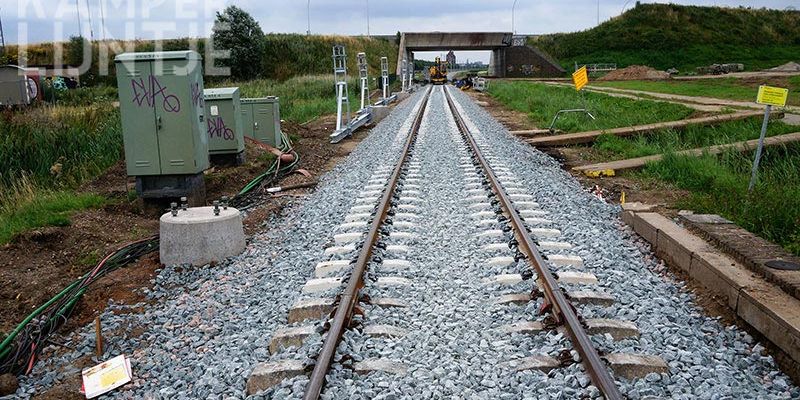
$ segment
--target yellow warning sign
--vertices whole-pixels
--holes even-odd
[[[586,66],[585,65],[574,72],[572,75],[576,91],[580,91],[582,88],[588,84],[588,75]]]
[[[788,94],[788,89],[784,88],[774,87],[764,85],[760,85],[759,88],[756,102],[760,104],[778,106],[785,106],[787,100]]]

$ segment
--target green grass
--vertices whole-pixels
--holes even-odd
[[[682,105],[670,103],[614,97],[598,93],[585,92],[586,104],[597,120],[592,120],[583,113],[568,113],[559,118],[555,128],[568,132],[575,132],[611,128],[685,119],[693,114],[693,110]],[[574,89],[524,81],[493,81],[489,87],[489,93],[496,99],[510,108],[527,114],[533,124],[541,128],[547,128],[559,109],[581,108],[580,98]]]
[[[742,101],[755,101],[759,83],[748,83],[736,78],[718,78],[716,79],[660,81],[629,81],[593,82],[592,85],[627,89],[690,96],[701,96]],[[788,86],[789,92],[788,105],[800,105],[800,76],[793,76],[788,79]]]
[[[670,182],[679,187],[690,191],[692,195],[677,206],[703,213],[715,213],[736,222],[739,226],[764,238],[779,244],[796,255],[800,255],[800,144],[783,147],[766,148],[760,166],[758,183],[751,195],[747,191],[754,153],[727,152],[718,156],[707,155],[699,157],[668,155],[660,162],[649,164],[639,175],[648,178],[654,178]]]
[[[681,150],[754,139],[759,138],[762,119],[757,117],[739,121],[731,121],[712,126],[691,125],[682,130],[669,129],[658,131],[648,135],[642,135],[630,137],[620,137],[612,135],[601,135],[593,146],[602,161],[632,158],[671,152]],[[772,120],[768,126],[767,136],[777,135],[800,131],[800,128]]]
[[[213,85],[218,87],[233,86],[239,86],[243,97],[279,96],[280,100],[281,119],[298,123],[303,123],[323,115],[336,113],[336,106],[335,87],[332,75],[310,75],[306,76],[296,77],[283,81],[268,79],[260,79],[243,82],[217,82]],[[351,77],[348,82],[349,97],[351,106],[351,113],[357,111],[360,101],[358,80]]]
[[[58,192],[39,193],[32,198],[19,201],[12,206],[4,205],[0,215],[0,245],[8,242],[16,235],[31,229],[47,226],[66,226],[70,224],[70,215],[75,211],[104,205],[106,200],[101,196],[93,194],[77,194],[67,191],[56,191]]]
[[[616,63],[621,66],[644,64],[660,69],[675,67],[684,72],[694,72],[696,67],[717,63],[744,63],[746,70],[757,70],[782,64],[789,61],[795,61],[800,50],[800,12],[751,7],[741,7],[735,8],[688,6],[673,4],[637,4],[620,16],[610,19],[591,29],[579,32],[544,35],[532,39],[533,43],[560,61],[568,70],[572,70],[574,62],[583,63]]]
[[[88,106],[79,107],[63,106],[34,108],[26,110],[5,112],[0,119],[0,193],[5,192],[21,175],[25,175],[36,185],[51,187],[55,185],[72,186],[103,171],[120,159],[122,152],[122,140],[119,113],[109,102]]]

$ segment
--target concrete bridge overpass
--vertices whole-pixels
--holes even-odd
[[[527,44],[527,36],[516,36],[509,32],[402,32],[399,47],[397,70],[398,75],[402,73],[402,60],[406,60],[412,64],[414,59],[414,51],[487,50],[492,52],[488,69],[488,75],[494,77],[556,76],[561,76],[565,72],[557,62],[539,50]]]

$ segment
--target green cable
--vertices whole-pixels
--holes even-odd
[[[44,304],[39,307],[17,326],[11,334],[6,337],[2,343],[0,343],[0,358],[3,358],[10,349],[8,346],[13,340],[31,320],[40,314],[44,310],[65,295],[76,286],[84,279],[85,275],[84,276],[76,280],[54,297]]]

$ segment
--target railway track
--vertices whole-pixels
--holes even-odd
[[[415,362],[410,354],[403,359],[367,358],[348,354],[347,347],[359,347],[354,343],[367,337],[410,342],[416,333],[429,329],[422,324],[411,330],[395,326],[404,323],[397,310],[409,314],[410,307],[403,299],[423,275],[412,254],[430,252],[449,245],[444,241],[425,238],[423,206],[425,193],[435,194],[437,185],[452,184],[436,177],[436,170],[423,175],[424,150],[418,151],[417,145],[422,130],[426,140],[448,141],[458,155],[458,166],[434,166],[438,169],[459,169],[464,185],[456,202],[475,224],[473,235],[478,241],[473,247],[492,257],[484,260],[490,271],[480,278],[482,292],[474,293],[474,297],[486,297],[486,288],[499,287],[501,295],[486,302],[494,307],[523,306],[528,314],[519,316],[523,321],[498,327],[473,325],[469,328],[477,331],[494,329],[501,333],[529,337],[543,331],[564,327],[572,344],[561,348],[557,357],[541,354],[504,362],[486,361],[493,366],[513,371],[546,371],[580,362],[579,372],[588,376],[580,386],[587,386],[588,380],[597,390],[587,396],[600,394],[608,399],[622,399],[616,383],[587,332],[629,337],[639,334],[629,323],[601,320],[583,321],[570,300],[570,295],[583,304],[607,304],[613,300],[603,293],[583,290],[569,292],[561,287],[597,281],[593,274],[562,269],[554,273],[553,266],[583,266],[579,256],[560,254],[572,247],[569,243],[541,240],[559,236],[559,231],[548,226],[552,224],[506,163],[492,153],[492,149],[485,145],[446,87],[429,87],[418,105],[397,162],[380,165],[370,178],[334,236],[335,245],[325,250],[332,258],[317,265],[316,276],[302,287],[305,293],[335,293],[333,300],[307,299],[299,302],[290,313],[290,323],[324,314],[322,325],[286,328],[274,334],[270,348],[277,352],[288,346],[301,346],[306,339],[319,334],[321,345],[309,347],[306,362],[283,360],[258,366],[248,382],[248,393],[254,393],[278,384],[283,378],[311,373],[303,394],[303,399],[318,399],[328,383],[339,381],[330,374],[340,374],[345,369],[365,374],[378,371],[382,374],[407,375]],[[665,368],[662,361],[647,356],[619,355],[616,361],[626,367],[640,368],[646,373]],[[430,279],[424,280],[425,287],[417,289],[416,298],[424,298],[448,291]],[[375,323],[370,316],[387,313],[391,324]],[[509,293],[510,288],[524,288],[524,292]],[[491,387],[493,383],[487,378],[480,383]],[[443,111],[431,116],[434,106]],[[327,398],[337,397],[335,387]],[[559,274],[563,275],[564,286],[559,284]],[[374,308],[366,315],[364,308]],[[430,118],[441,118],[440,124]],[[348,388],[339,394],[352,392]]]

